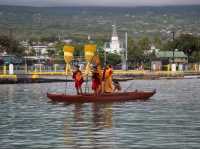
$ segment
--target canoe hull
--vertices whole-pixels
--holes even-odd
[[[149,92],[137,91],[133,91],[135,92],[117,93],[103,94],[99,96],[95,96],[92,94],[74,95],[56,94],[47,93],[47,97],[53,101],[56,102],[67,102],[71,103],[78,102],[119,102],[128,101],[147,100],[151,97],[157,92],[155,91]]]

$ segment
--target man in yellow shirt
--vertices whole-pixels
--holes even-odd
[[[104,70],[103,79],[104,77],[104,92],[107,93],[112,93],[113,91],[112,79],[112,75],[113,71],[112,72],[112,67],[113,66],[109,65],[105,67],[107,68]]]

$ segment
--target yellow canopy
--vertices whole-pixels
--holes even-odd
[[[90,62],[92,59],[96,51],[96,45],[94,44],[87,44],[84,46],[85,56],[86,61]]]
[[[64,55],[64,59],[66,63],[70,63],[72,61],[73,57],[74,48],[75,47],[66,45],[63,47]]]

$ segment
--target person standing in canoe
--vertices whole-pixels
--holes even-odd
[[[79,67],[77,64],[75,67],[75,71],[73,72],[73,76],[72,76],[75,82],[75,87],[78,95],[81,94],[82,94],[82,85],[84,81],[83,78],[82,73],[79,69]]]
[[[112,79],[112,75],[113,71],[112,70],[112,66],[110,65],[108,65],[105,70],[103,75],[104,83],[104,92],[107,93],[112,93],[113,91]]]
[[[105,93],[105,77],[106,67],[104,67],[102,75],[101,86],[101,93]]]
[[[99,95],[99,94],[101,90],[101,74],[98,69],[98,66],[94,66],[93,68],[92,77],[92,89],[94,92],[94,93],[96,96]]]

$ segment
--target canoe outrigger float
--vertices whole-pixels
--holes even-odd
[[[126,92],[108,93],[103,94],[96,96],[93,94],[89,94],[75,95],[57,94],[47,93],[47,97],[53,101],[56,102],[61,102],[76,103],[93,102],[116,102],[133,101],[143,101],[147,100],[151,97],[156,93],[156,90],[149,92],[142,91]]]

